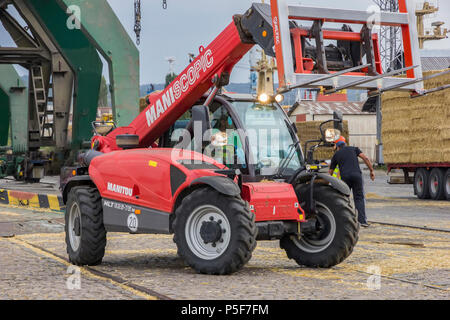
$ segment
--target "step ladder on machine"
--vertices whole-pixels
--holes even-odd
[[[376,95],[388,90],[396,90],[409,91],[415,96],[427,93],[424,89],[418,42],[414,2],[413,0],[399,0],[399,12],[380,12],[376,20],[378,25],[400,27],[402,32],[405,67],[399,70],[383,73],[377,33],[372,28],[374,17],[372,12],[353,10],[292,5],[288,5],[286,0],[271,0],[271,5],[253,4],[253,10],[259,11],[260,15],[266,16],[271,15],[273,34],[273,41],[265,49],[273,50],[277,61],[279,84],[278,92],[282,93],[298,88],[326,88],[325,94],[329,94],[345,89],[357,89],[368,90],[371,95]],[[347,60],[342,64],[342,68],[336,67],[335,61],[328,61],[330,48],[324,45],[324,40],[338,40],[338,50],[347,49],[345,53]],[[330,23],[344,24],[341,29],[333,29],[329,27]],[[349,25],[359,25],[361,29],[353,31]],[[307,27],[299,25],[299,21],[308,21]],[[310,40],[315,46],[304,47]],[[402,73],[406,73],[406,78],[395,77]]]
[[[39,128],[39,134],[41,139],[46,140],[53,140],[54,129],[53,116],[53,107],[48,104],[48,99],[44,82],[43,74],[41,66],[33,66],[31,69],[31,73],[33,89],[35,106],[36,113],[38,118]]]

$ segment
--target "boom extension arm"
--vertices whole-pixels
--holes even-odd
[[[92,141],[98,151],[107,152],[121,149],[116,145],[115,139],[116,135],[130,134],[139,135],[140,147],[149,147],[181,116],[213,86],[223,86],[228,84],[230,74],[234,66],[255,44],[242,30],[240,24],[240,16],[235,16],[233,22],[206,48],[200,47],[199,54],[193,62],[166,88],[158,95],[151,97],[147,108],[127,127],[119,127],[106,136],[95,136]]]

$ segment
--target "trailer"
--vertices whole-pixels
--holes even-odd
[[[412,183],[414,187],[414,194],[420,199],[446,200],[450,200],[450,162],[438,162],[434,163],[418,163],[396,164],[388,164],[388,173],[395,169],[399,169],[403,170],[405,183]],[[410,179],[410,173],[414,173],[414,178]]]

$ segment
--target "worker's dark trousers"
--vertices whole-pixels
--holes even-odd
[[[362,175],[357,173],[355,173],[348,176],[342,177],[342,180],[352,189],[354,198],[355,206],[358,213],[358,221],[361,223],[367,223],[367,220],[365,212],[365,206],[364,185]]]

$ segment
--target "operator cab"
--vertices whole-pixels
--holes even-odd
[[[255,97],[249,94],[226,94],[217,95],[208,108],[209,114],[205,118],[209,119],[208,128],[208,134],[204,134],[201,152],[232,169],[239,169],[243,174],[244,181],[255,181],[279,179],[284,179],[291,176],[296,171],[305,165],[301,148],[296,133],[295,127],[291,122],[282,107],[276,102],[264,104],[259,102]],[[159,147],[168,148],[185,148],[198,151],[195,147],[195,134],[199,135],[200,130],[193,125],[191,109],[182,116],[161,138],[159,142]],[[205,98],[202,98],[196,105],[203,105]]]

